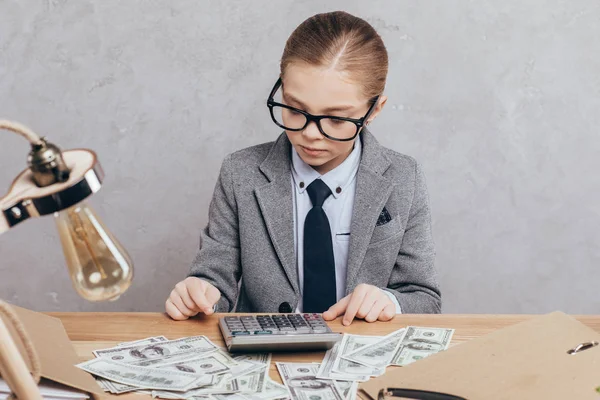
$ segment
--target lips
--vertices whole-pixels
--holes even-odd
[[[317,154],[321,154],[325,152],[327,150],[312,148],[305,146],[299,146],[307,153],[313,155]]]

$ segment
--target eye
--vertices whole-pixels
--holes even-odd
[[[346,123],[346,121],[338,120],[334,119],[330,119],[330,123],[335,126],[339,126],[342,125]]]

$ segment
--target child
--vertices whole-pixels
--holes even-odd
[[[343,11],[314,15],[302,23],[287,40],[281,61],[281,74],[270,95],[267,104],[274,123],[285,131],[275,141],[244,149],[225,157],[209,210],[209,221],[201,236],[201,245],[188,278],[178,283],[166,302],[166,311],[173,319],[181,320],[200,313],[239,311],[272,313],[309,312],[323,313],[323,319],[330,320],[343,315],[343,325],[349,325],[355,317],[368,321],[389,320],[397,313],[436,313],[441,311],[441,299],[434,267],[435,255],[426,185],[420,166],[411,158],[381,146],[365,127],[379,115],[387,100],[383,94],[388,68],[387,52],[381,38],[367,22]]]

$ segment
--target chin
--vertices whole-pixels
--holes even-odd
[[[323,165],[327,163],[329,160],[325,160],[321,158],[317,157],[310,157],[305,155],[301,155],[299,154],[301,159],[307,164],[313,167],[318,167]]]

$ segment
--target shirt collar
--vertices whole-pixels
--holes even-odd
[[[320,178],[330,189],[334,198],[337,198],[345,192],[357,173],[360,162],[362,150],[362,145],[359,137],[355,142],[353,150],[345,160],[337,167],[323,175],[321,175],[309,165],[302,160],[292,145],[292,152],[291,169],[295,187],[298,193],[303,193],[310,184],[315,180]]]

